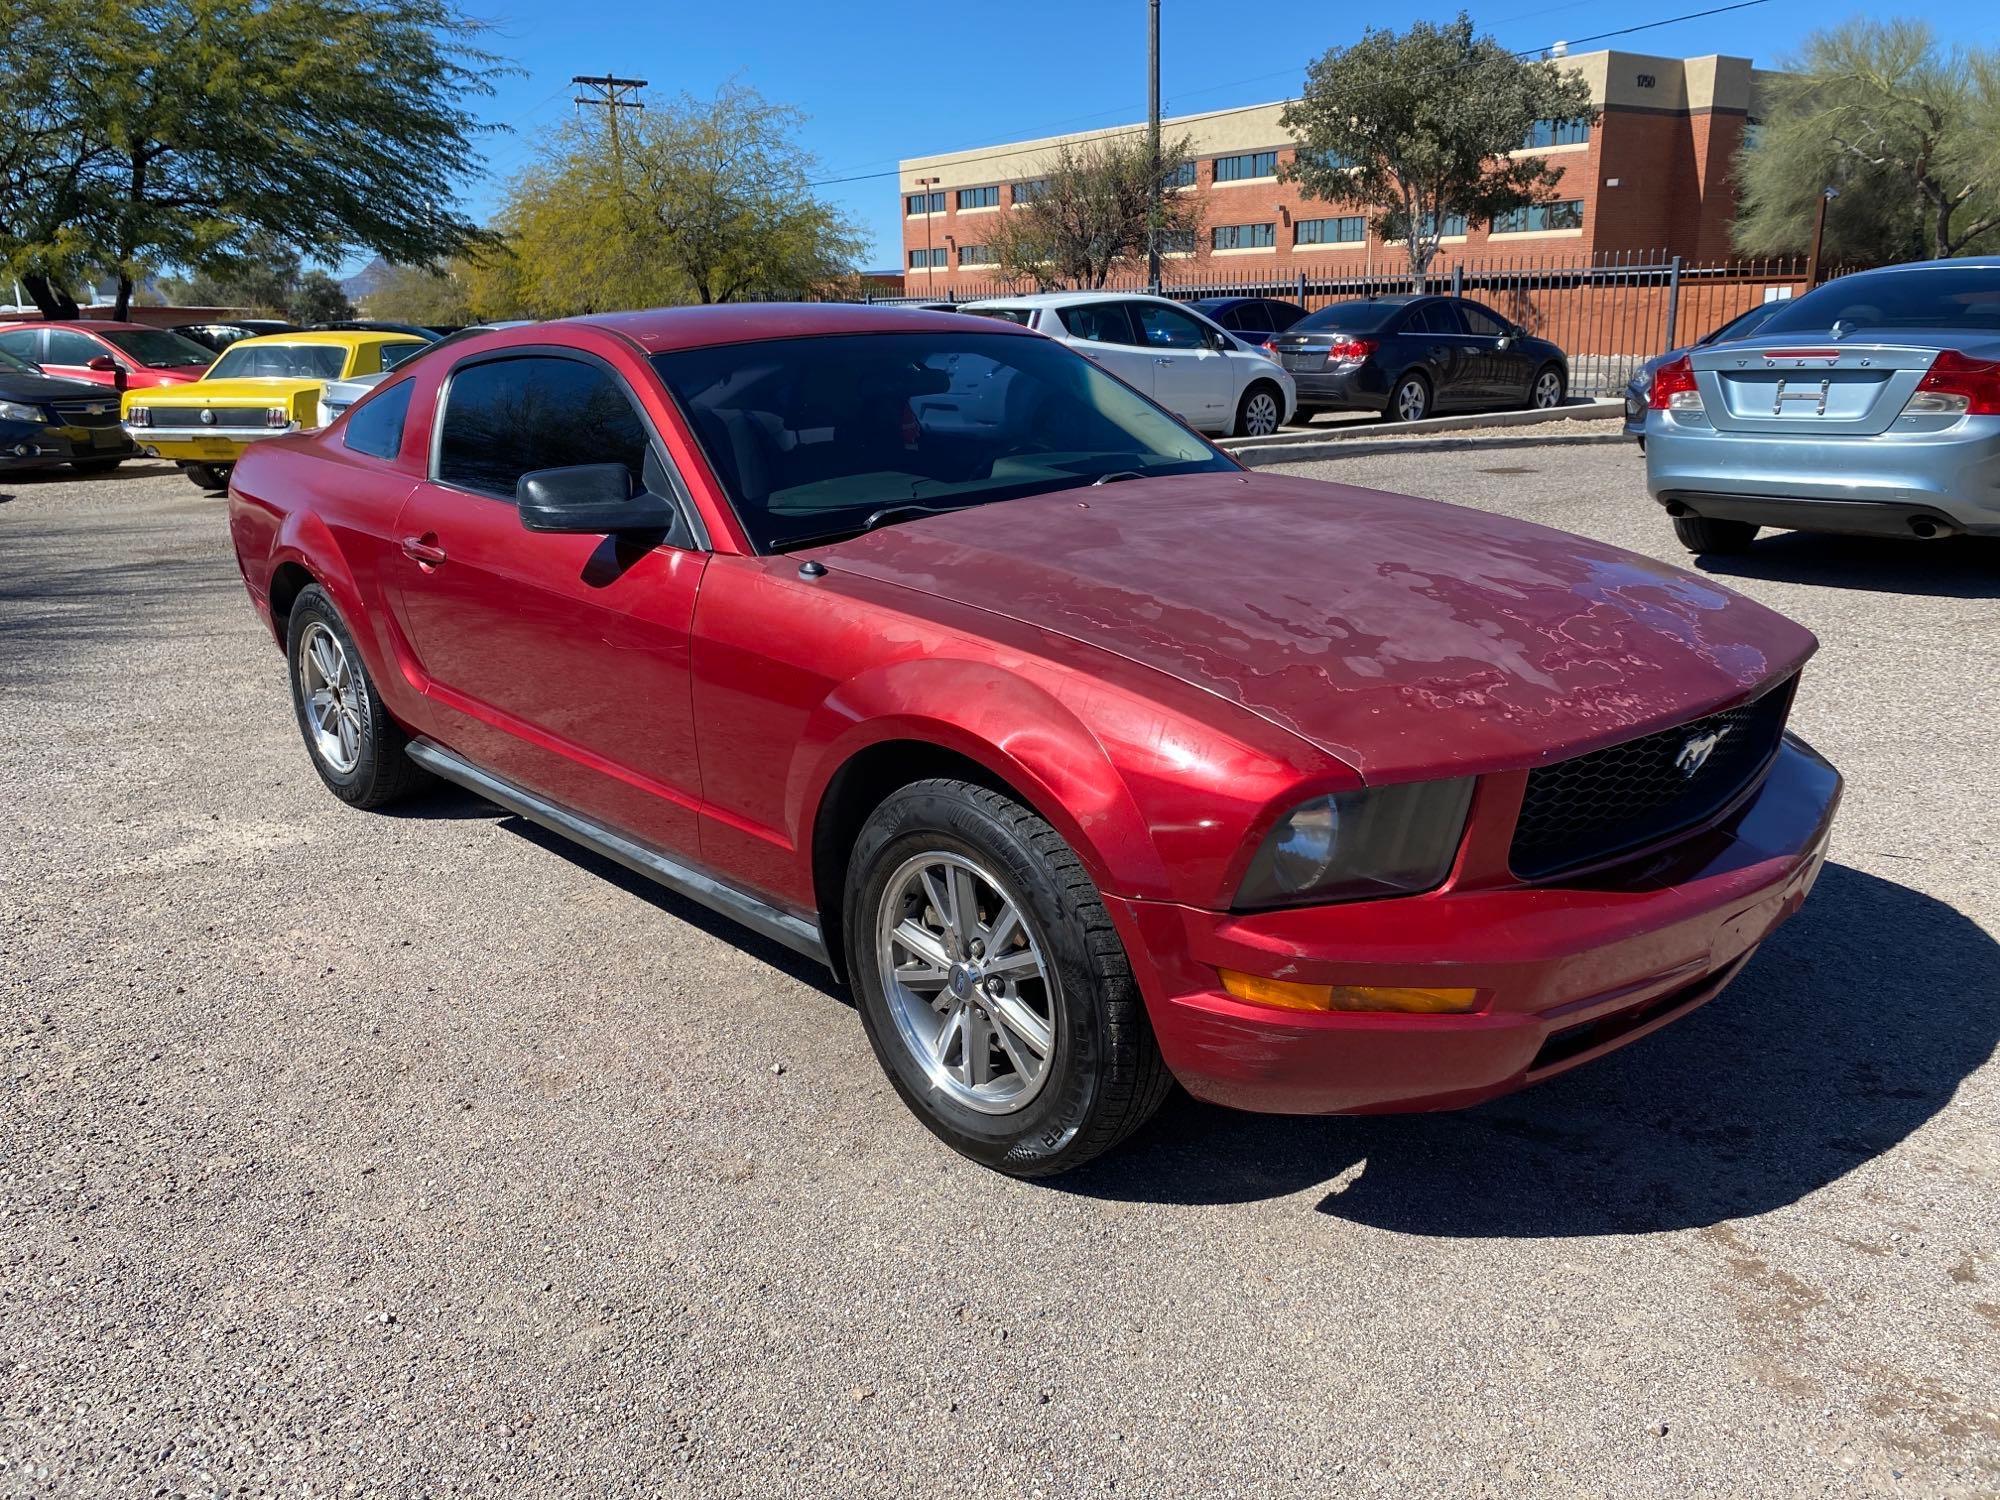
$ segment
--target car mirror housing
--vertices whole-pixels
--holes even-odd
[[[635,489],[631,472],[623,463],[581,465],[536,471],[522,475],[517,483],[516,501],[522,525],[530,532],[581,534],[667,533],[676,530],[682,516],[672,499]]]

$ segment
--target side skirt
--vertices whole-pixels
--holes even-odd
[[[819,926],[724,883],[705,872],[674,860],[546,799],[500,779],[431,740],[414,739],[406,749],[411,758],[431,772],[548,829],[804,955],[832,966]]]

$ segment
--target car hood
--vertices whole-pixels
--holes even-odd
[[[0,400],[35,403],[64,400],[101,399],[115,403],[118,394],[97,383],[40,375],[0,372]]]
[[[811,553],[830,568],[967,604],[1113,652],[1238,704],[1348,762],[1369,781],[1532,767],[1706,714],[1792,672],[1817,645],[1806,629],[1708,580],[1626,552],[1534,524],[1408,497],[1277,475],[1217,473],[1126,482],[986,506],[895,525]]]

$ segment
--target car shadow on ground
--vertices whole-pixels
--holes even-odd
[[[2000,944],[1949,905],[1890,881],[1830,863],[1802,912],[1770,939],[1743,975],[1717,1001],[1648,1039],[1544,1085],[1466,1112],[1320,1119],[1245,1115],[1176,1096],[1152,1127],[1114,1154],[1050,1183],[1055,1189],[1113,1200],[1199,1204],[1240,1203],[1325,1189],[1318,1212],[1380,1229],[1438,1237],[1550,1237],[1651,1232],[1708,1225],[1789,1205],[1895,1146],[1947,1105],[1961,1081],[1989,1058],[2000,1035]]]
[[[2000,538],[1953,537],[1930,540],[1866,537],[1797,532],[1782,532],[1761,536],[1746,552],[1728,555],[1710,554],[1689,561],[1702,571],[1723,578],[1738,577],[1903,595],[1979,599],[2000,597]]]

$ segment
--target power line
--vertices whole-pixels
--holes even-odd
[[[1629,35],[1711,16],[1770,4],[1773,0],[1737,0],[1733,3],[1565,41],[1566,46]],[[899,168],[825,179],[809,183],[807,187],[818,188],[901,176]],[[1199,113],[1204,120],[1263,110],[1294,101],[1286,99]],[[1045,153],[1049,148],[1046,142],[1005,151],[980,154],[983,162]],[[1540,57],[1556,44],[1552,42],[1543,46],[1515,51],[1511,56],[1524,60]],[[1099,139],[1108,140],[1144,133],[1148,127],[1140,125],[1104,133]],[[958,153],[945,152],[932,155],[949,155]]]

